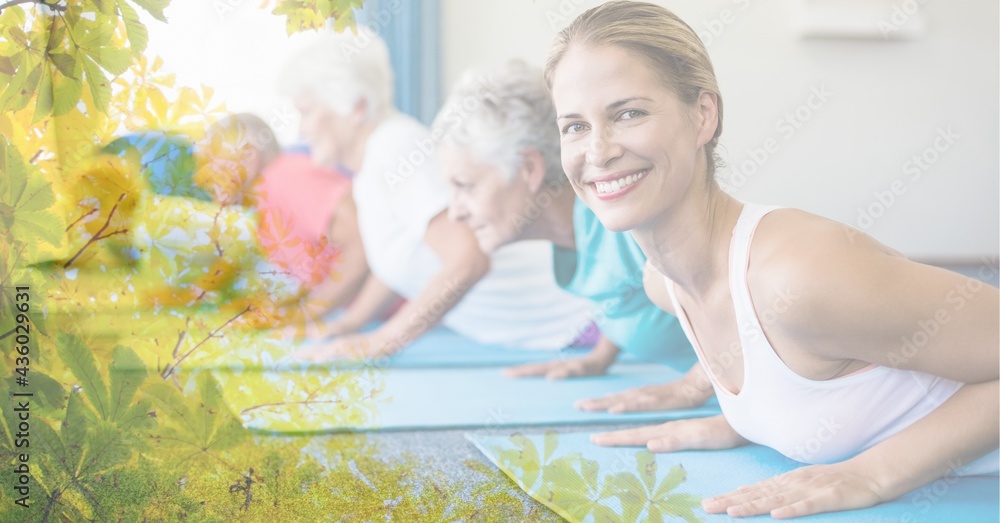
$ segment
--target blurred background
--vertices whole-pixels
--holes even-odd
[[[685,19],[702,37],[714,61],[725,104],[724,130],[719,151],[726,165],[719,174],[723,187],[742,200],[797,207],[852,225],[917,260],[995,275],[1000,233],[1000,161],[998,20],[1000,7],[994,0],[935,2],[924,0],[743,0],[659,1]],[[451,86],[465,68],[517,58],[542,66],[552,37],[582,11],[602,2],[587,0],[368,0],[357,18],[380,33],[389,43],[397,76],[397,105],[428,124]],[[286,148],[297,143],[297,115],[290,101],[277,95],[276,76],[286,58],[316,35],[308,32],[288,37],[281,19],[260,8],[256,0],[176,0],[165,10],[170,26],[144,19],[150,32],[149,56],[163,56],[165,70],[176,72],[179,84],[209,84],[230,111],[253,111],[273,126]]]

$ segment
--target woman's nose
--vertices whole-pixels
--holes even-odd
[[[617,143],[606,131],[599,133],[595,133],[588,146],[585,156],[587,163],[599,167],[605,167],[616,158],[620,156],[622,148]]]
[[[448,216],[451,221],[458,222],[465,222],[468,218],[468,212],[465,206],[457,198],[453,198],[448,209]]]

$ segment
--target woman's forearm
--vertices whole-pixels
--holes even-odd
[[[399,297],[396,293],[373,274],[369,274],[356,298],[344,315],[341,321],[349,325],[352,330],[359,329],[385,312]]]
[[[995,380],[990,382],[966,385],[936,409],[907,428],[852,459],[871,472],[881,491],[883,501],[888,501],[959,469],[996,449],[1000,443],[1000,381]]]
[[[618,356],[621,351],[619,347],[612,341],[603,335],[601,335],[598,341],[593,348],[585,357],[593,359],[602,363],[606,367],[611,365]]]
[[[433,278],[420,295],[409,301],[380,328],[381,333],[385,336],[393,352],[407,345],[436,325],[465,295],[486,273],[474,267],[460,266],[446,266]]]
[[[329,308],[344,307],[359,295],[370,274],[363,255],[358,259],[345,260],[339,281],[329,278],[324,284],[322,299],[324,303],[329,304]]]

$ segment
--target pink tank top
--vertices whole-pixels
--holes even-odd
[[[344,174],[313,164],[306,153],[288,153],[275,158],[263,171],[255,184],[256,207],[260,216],[258,235],[261,245],[271,262],[290,273],[301,282],[311,286],[317,285],[327,278],[335,267],[339,256],[339,246],[332,244],[327,236],[328,227],[342,199],[351,192],[352,183]]]
[[[706,369],[717,395],[720,406],[727,420],[736,432],[750,441],[773,448],[791,459],[812,464],[843,461],[879,443],[923,417],[961,388],[962,383],[920,372],[875,365],[844,377],[822,381],[807,379],[790,370],[778,356],[765,336],[756,310],[752,302],[746,279],[751,243],[757,225],[766,214],[778,208],[746,203],[733,232],[729,260],[729,278],[744,363],[744,384],[737,395],[719,385],[697,341],[686,314],[676,299],[673,283],[668,279],[667,287],[682,327]],[[957,471],[960,475],[997,473],[998,455],[996,451]]]

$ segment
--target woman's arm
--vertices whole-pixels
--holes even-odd
[[[370,333],[342,337],[324,345],[299,352],[298,358],[320,360],[336,357],[377,358],[395,353],[429,330],[464,297],[465,293],[489,271],[489,259],[480,249],[472,233],[466,226],[453,222],[442,212],[431,220],[424,239],[442,261],[442,267],[421,293],[409,301],[378,329]],[[396,295],[372,275],[341,321],[348,327],[358,329],[391,304]]]
[[[863,234],[801,212],[795,220],[763,220],[757,232],[762,244],[754,247],[748,279],[752,296],[758,307],[779,299],[781,295],[798,297],[773,321],[763,328],[781,358],[799,362],[803,354],[815,361],[828,362],[831,368],[852,362],[867,362],[925,372],[969,383],[934,411],[912,425],[853,458],[840,463],[805,467],[703,503],[707,511],[739,516],[769,513],[774,517],[794,517],[829,511],[862,508],[892,499],[987,454],[1000,445],[998,379],[1000,296],[995,288],[950,272],[911,262]]]
[[[306,321],[316,321],[331,311],[340,308],[346,308],[350,302],[358,296],[369,275],[369,271],[357,222],[356,210],[352,197],[348,194],[342,199],[330,224],[328,237],[331,243],[337,246],[339,252],[336,277],[328,274],[321,283],[301,299],[305,302],[303,308],[308,316]],[[335,320],[319,327],[320,335],[342,334],[356,330],[368,321],[362,321],[355,327]]]
[[[758,311],[783,300],[786,306],[776,313],[776,320],[762,325],[774,348],[784,358],[787,349],[823,362],[861,361],[910,370],[916,370],[971,384],[1000,379],[1000,334],[997,327],[1000,316],[1000,292],[992,286],[946,270],[910,261],[860,232],[844,233],[845,226],[801,212],[787,210],[796,214],[769,222],[770,214],[760,224],[752,252],[747,282]]]
[[[421,293],[407,303],[375,333],[386,346],[382,352],[393,353],[407,345],[436,325],[490,269],[490,258],[479,249],[477,240],[468,226],[448,220],[446,213],[442,212],[433,218],[428,225],[425,240],[442,261],[442,267]]]

